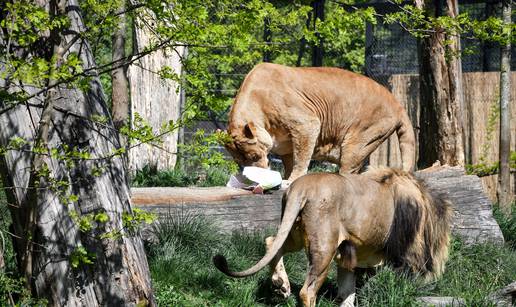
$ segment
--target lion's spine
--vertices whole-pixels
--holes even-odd
[[[250,268],[246,270],[238,272],[233,272],[228,269],[226,260],[222,255],[218,255],[213,258],[214,263],[217,268],[228,276],[235,277],[244,277],[252,275],[256,273],[268,265],[277,254],[285,242],[298,216],[304,205],[302,201],[303,197],[303,193],[289,193],[296,185],[292,185],[284,194],[282,200],[284,209],[281,223],[273,243],[271,247],[267,250],[265,255],[254,265]]]

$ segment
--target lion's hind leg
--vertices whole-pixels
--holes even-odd
[[[359,172],[363,166],[364,162],[374,150],[388,138],[394,131],[394,125],[389,121],[381,121],[373,125],[366,130],[348,134],[341,145],[340,154],[340,167],[339,172],[340,174],[353,173],[359,173]]]
[[[270,263],[270,268],[272,272],[272,276],[271,277],[272,283],[276,289],[276,292],[282,296],[282,297],[287,298],[291,293],[291,289],[290,284],[283,260],[283,256],[285,253],[297,251],[302,249],[302,244],[297,244],[292,238],[290,234],[283,246]],[[274,236],[270,236],[265,239],[266,246],[267,250],[270,249],[275,238]]]
[[[340,307],[352,307],[356,305],[354,305],[355,297],[355,273],[345,268],[338,266],[337,272],[338,292],[338,301],[340,301]]]
[[[345,240],[339,245],[338,250],[339,252],[336,260],[338,268],[337,274],[338,290],[338,298],[341,307],[353,307],[355,299],[355,277],[354,270],[357,264],[356,250],[353,244],[349,240]]]
[[[308,247],[308,253],[309,263],[307,275],[303,286],[300,292],[300,298],[304,305],[312,307],[316,305],[316,299],[317,293],[327,276],[331,262],[334,258],[337,247],[337,242],[330,242],[333,240],[326,237],[327,238],[319,238],[315,242],[311,241]]]

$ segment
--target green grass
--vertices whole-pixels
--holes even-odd
[[[512,210],[510,216],[505,216],[502,211],[498,205],[493,205],[493,214],[501,229],[506,243],[514,249],[516,249],[516,202],[512,204]]]
[[[302,252],[287,255],[285,262],[294,295],[286,300],[281,299],[273,294],[266,269],[251,277],[242,279],[235,279],[227,277],[214,268],[211,257],[219,252],[225,255],[231,268],[240,270],[250,267],[265,253],[263,240],[271,231],[258,233],[238,232],[231,234],[220,234],[210,222],[187,215],[170,216],[170,222],[154,227],[160,243],[148,246],[149,263],[158,301],[161,306],[300,306],[297,296],[305,278],[306,258]],[[373,277],[369,278],[357,293],[360,306],[417,306],[416,298],[420,296],[452,296],[464,298],[468,306],[489,306],[486,296],[516,279],[516,251],[507,246],[486,245],[466,246],[457,240],[453,240],[451,248],[450,257],[444,275],[437,281],[425,285],[419,280],[395,272],[387,267],[379,269]],[[333,302],[336,295],[335,267],[333,269],[318,295],[318,306],[335,306]]]
[[[484,244],[467,247],[458,241],[453,241],[450,256],[445,272],[442,277],[436,282],[432,284],[426,285],[427,289],[423,293],[434,294],[438,294],[446,296],[462,297],[466,302],[468,306],[489,306],[489,301],[486,300],[486,296],[495,291],[507,285],[516,279],[516,251],[506,246],[500,246],[489,244]]]

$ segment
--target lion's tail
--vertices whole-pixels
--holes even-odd
[[[255,265],[248,269],[240,272],[234,272],[229,270],[227,262],[224,256],[220,255],[220,254],[213,257],[214,265],[221,271],[227,275],[233,277],[244,277],[252,275],[258,272],[272,261],[282,247],[287,238],[292,227],[299,213],[302,209],[305,203],[301,201],[301,197],[296,197],[299,193],[289,193],[292,188],[291,186],[285,193],[282,200],[284,208],[282,220],[278,231],[273,243],[261,260],[258,261]],[[287,196],[291,194],[291,197]]]
[[[400,126],[397,128],[396,133],[398,137],[401,155],[402,165],[402,169],[406,171],[411,172],[415,170],[415,143],[416,145],[414,130],[410,120],[406,111],[403,111]]]

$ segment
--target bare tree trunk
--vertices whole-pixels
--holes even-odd
[[[510,153],[510,103],[510,94],[511,80],[510,76],[511,66],[511,52],[510,33],[506,43],[501,47],[500,88],[500,145],[499,149],[500,171],[498,179],[498,201],[504,213],[509,215],[511,211],[511,204],[513,200],[513,196],[511,192],[510,183],[510,167],[509,163]],[[511,10],[512,0],[505,0],[503,3],[503,20],[505,25],[511,25]]]
[[[420,123],[419,152],[418,167],[423,168],[431,165],[438,159],[442,164],[455,165],[464,165],[464,140],[462,113],[463,114],[462,72],[459,55],[460,51],[460,40],[457,34],[444,33],[441,29],[435,29],[435,31],[419,41],[420,71],[419,69],[420,83],[421,113]],[[434,16],[439,15],[440,7],[431,0],[429,1],[416,0],[416,6],[425,10],[426,14]],[[448,0],[446,12],[449,16],[455,17],[458,12],[458,0]],[[451,40],[450,44],[444,43]]]
[[[181,59],[185,49],[179,47],[167,52],[160,50],[141,59],[135,65],[131,65],[128,70],[131,100],[131,115],[133,119],[137,112],[153,129],[158,130],[165,123],[179,120],[180,100],[179,84],[174,80],[161,78],[158,72],[165,67],[180,76],[182,68]],[[133,148],[129,152],[129,162],[131,172],[140,169],[147,165],[160,169],[169,169],[175,166],[177,155],[178,130],[164,136],[161,144],[153,146],[147,144]],[[142,14],[135,21],[135,29],[134,40],[136,53],[142,51],[153,41],[153,32],[147,27],[152,21],[150,15]]]
[[[114,126],[118,130],[128,122],[129,116],[129,105],[130,101],[128,83],[128,79],[126,73],[126,67],[125,65],[111,71],[112,81],[112,113]],[[112,36],[112,61],[119,61],[126,58],[125,47],[127,28],[124,13],[118,17],[119,22],[118,26]],[[119,11],[123,12],[125,8],[125,0]]]
[[[45,96],[37,97],[0,115],[0,146],[6,146],[12,138],[17,137],[29,142],[22,150],[9,151],[0,158],[0,165],[9,200],[15,206],[10,206],[16,238],[14,245],[27,280],[36,296],[47,298],[51,306],[134,306],[138,304],[155,305],[147,262],[142,243],[138,234],[129,234],[123,227],[122,212],[131,213],[129,190],[121,157],[105,158],[121,147],[104,99],[104,95],[98,78],[92,76],[88,90],[84,91],[59,84],[51,79],[47,85],[52,87]],[[85,69],[96,66],[88,43],[75,34],[84,30],[77,0],[51,1],[47,8],[60,14],[66,12],[70,20],[70,31],[52,34],[41,39],[49,39],[54,43],[53,58],[65,57],[73,52],[79,55]],[[73,215],[81,217],[105,212],[109,219],[106,223],[100,223],[90,232],[80,231]],[[47,155],[51,150],[64,155],[66,148],[89,153],[91,159],[75,160],[67,163],[55,155]],[[10,92],[22,86],[29,94],[39,92],[38,88],[22,84],[12,84],[6,79],[0,79],[0,87]],[[87,251],[87,257],[94,262],[90,265],[80,260],[77,266],[72,266],[71,259],[82,251]],[[107,124],[92,120],[93,116],[106,118]],[[39,155],[30,152],[37,147],[44,149]],[[78,201],[66,197],[71,195],[77,195]],[[5,108],[5,102],[0,100],[0,107]],[[103,238],[101,234],[114,234]],[[54,69],[60,65],[57,60]]]

